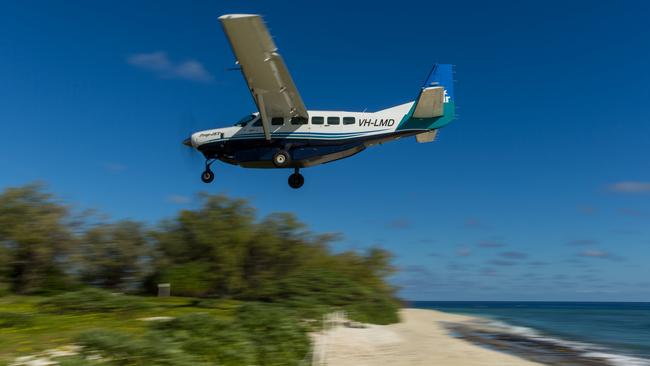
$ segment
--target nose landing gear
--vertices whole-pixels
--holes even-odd
[[[205,168],[205,169],[201,176],[201,180],[205,183],[211,183],[214,179],[214,174],[211,170],[210,167],[212,163],[216,160],[211,160],[213,161],[206,161]]]
[[[304,177],[299,173],[299,169],[295,167],[294,173],[289,176],[288,181],[289,186],[294,189],[297,189],[303,186],[304,182]]]
[[[211,183],[214,179],[214,174],[209,168],[205,168],[207,169],[202,173],[201,178],[201,180],[205,183]]]

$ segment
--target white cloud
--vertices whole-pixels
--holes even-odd
[[[598,250],[588,250],[580,253],[579,255],[583,257],[600,258],[607,258],[611,256],[610,253]]]
[[[575,240],[570,241],[566,244],[570,245],[583,246],[591,245],[595,245],[599,243],[599,241],[594,239],[577,239]]]
[[[508,251],[506,252],[500,253],[500,256],[504,258],[513,259],[524,259],[528,257],[529,256],[525,253],[524,253],[517,251]]]
[[[618,182],[613,184],[609,186],[609,190],[614,192],[625,193],[650,193],[650,182],[638,181],[624,181]]]
[[[456,255],[460,257],[468,257],[472,255],[472,251],[470,249],[466,248],[460,248],[456,251]]]
[[[502,243],[497,241],[489,240],[485,240],[478,243],[478,246],[484,248],[497,248],[502,247],[505,245]]]
[[[114,162],[109,162],[104,164],[104,169],[109,172],[114,173],[118,173],[126,170],[127,166],[123,164]]]
[[[165,71],[174,67],[168,58],[166,53],[161,51],[150,53],[144,53],[131,55],[127,57],[127,63],[132,65],[150,70]]]
[[[189,60],[184,62],[177,65],[175,69],[175,74],[180,78],[196,81],[202,81],[207,82],[212,80],[212,76],[206,71],[202,64],[198,62],[193,60]]]
[[[396,218],[386,223],[386,227],[393,229],[407,229],[411,227],[412,223],[409,219],[401,217],[400,218]]]
[[[156,73],[159,77],[167,79],[181,79],[200,82],[209,82],[213,80],[213,77],[200,62],[190,59],[180,62],[174,62],[170,60],[166,52],[160,51],[156,51],[158,52],[134,54],[127,57],[126,62],[130,65]]]
[[[624,261],[625,259],[619,256],[612,253],[599,250],[587,250],[578,254],[579,256],[589,258],[594,258],[607,259],[615,261]]]
[[[167,196],[167,201],[172,203],[179,204],[187,204],[191,202],[191,200],[189,197],[185,196],[172,194],[172,195]]]

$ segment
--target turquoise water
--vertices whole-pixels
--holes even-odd
[[[576,343],[576,347],[582,347],[587,352],[596,352],[607,356],[612,365],[650,365],[650,303],[560,302],[436,302],[418,301],[410,303],[412,307],[437,310],[486,317],[516,328],[518,332],[527,332],[533,337],[550,337],[566,344]]]

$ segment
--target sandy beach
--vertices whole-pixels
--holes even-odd
[[[524,366],[541,365],[508,354],[495,351],[475,345],[463,340],[452,337],[440,322],[462,322],[472,320],[470,317],[431,310],[415,309],[403,309],[400,314],[402,322],[385,326],[369,325],[365,328],[350,328],[338,325],[324,334],[316,335],[315,340],[317,344],[316,351],[320,353],[324,365],[333,366],[354,366],[377,365],[406,366],[431,365],[466,366],[501,366],[516,365]]]

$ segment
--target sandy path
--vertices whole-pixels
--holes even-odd
[[[480,365],[509,366],[517,365],[526,366],[540,365],[517,357],[483,348],[450,336],[438,322],[443,321],[451,322],[469,320],[469,317],[430,310],[414,309],[402,309],[401,314],[402,323],[385,326],[370,325],[364,329],[347,328],[339,326],[318,337],[317,342],[326,345],[325,360],[327,366],[356,366],[379,365],[402,366],[436,365],[443,366],[476,366]]]

